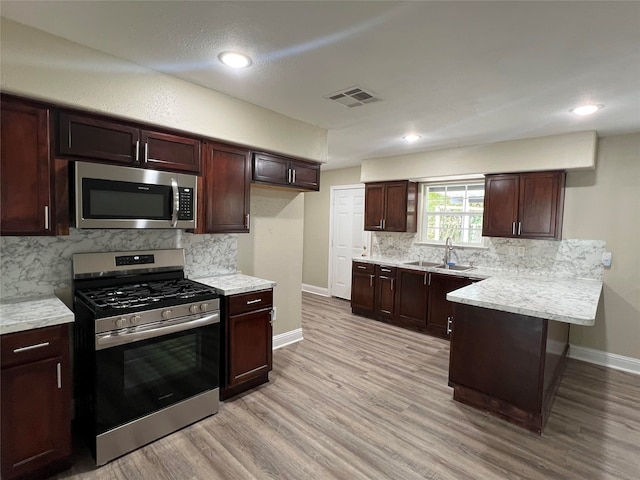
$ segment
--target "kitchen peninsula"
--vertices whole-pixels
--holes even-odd
[[[603,281],[571,278],[554,278],[519,275],[506,275],[493,277],[449,293],[446,298],[456,304],[450,353],[449,384],[454,390],[454,399],[497,416],[541,435],[563,373],[569,346],[568,337],[570,324],[589,326],[594,324]]]

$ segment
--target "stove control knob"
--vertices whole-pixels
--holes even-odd
[[[189,309],[190,312],[196,314],[194,313],[198,313],[200,311],[198,306],[196,305],[191,305]]]
[[[140,315],[135,315],[131,317],[130,322],[131,325],[134,326],[138,325],[140,323],[141,317]]]
[[[206,312],[209,306],[207,303],[203,303],[200,305],[200,309],[202,312]]]
[[[165,319],[169,319],[171,317],[172,311],[169,309],[162,311],[162,317]]]
[[[122,317],[122,318],[117,319],[115,323],[117,328],[121,329],[126,327],[128,325],[128,321],[126,318]]]

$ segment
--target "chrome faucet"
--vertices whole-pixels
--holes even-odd
[[[450,254],[454,247],[453,246],[452,239],[449,235],[446,239],[445,244],[445,250],[444,261],[445,267],[449,268],[448,267],[449,262],[450,264]]]

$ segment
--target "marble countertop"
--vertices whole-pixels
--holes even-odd
[[[218,293],[225,296],[262,290],[272,288],[276,286],[276,282],[242,274],[238,273],[201,278],[195,278],[194,280],[212,287],[216,289]]]
[[[557,321],[579,325],[590,326],[594,324],[598,305],[603,285],[603,281],[582,279],[537,277],[521,275],[508,275],[492,277],[449,293],[447,299],[454,302]]]
[[[52,326],[65,323],[69,323],[74,321],[74,314],[61,300],[54,296],[48,297],[7,301],[0,303],[0,334],[5,334]]]
[[[598,280],[541,276],[482,267],[475,267],[471,270],[461,271],[445,270],[432,267],[423,267],[405,264],[409,260],[380,257],[353,257],[353,261],[357,261],[426,271],[483,280],[446,294],[448,300],[454,302],[579,325],[592,326],[595,322],[596,313],[604,282]]]

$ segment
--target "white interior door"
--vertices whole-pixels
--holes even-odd
[[[331,238],[329,274],[329,295],[350,300],[351,296],[351,278],[352,258],[361,255],[365,246],[369,253],[370,232],[364,232],[364,185],[350,186],[337,186],[331,188]]]

